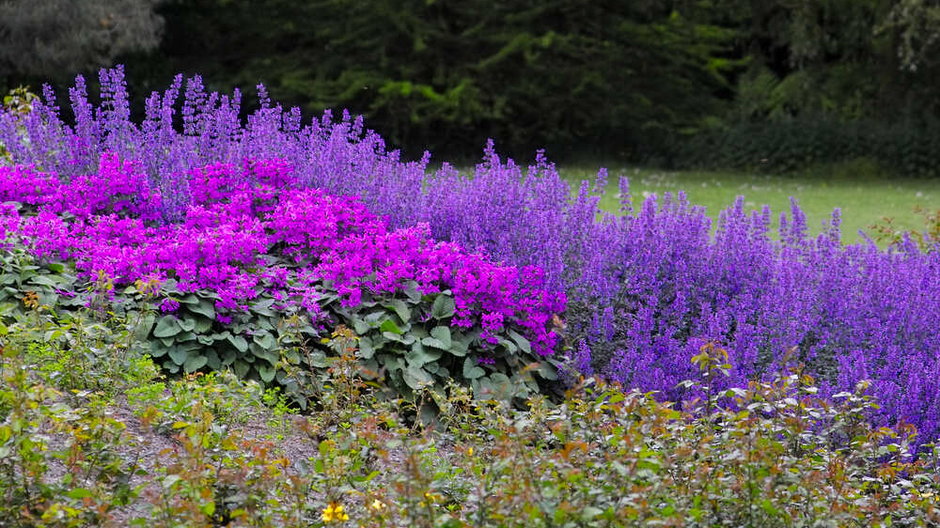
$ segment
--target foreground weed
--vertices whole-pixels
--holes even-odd
[[[5,346],[0,351],[0,526],[85,526],[106,524],[114,510],[129,503],[136,497],[138,490],[130,485],[130,478],[138,472],[135,460],[127,460],[124,456],[135,451],[126,436],[124,425],[111,417],[102,401],[91,393],[79,393],[76,398],[85,400],[84,405],[74,406],[68,402],[75,401],[33,376],[25,354],[13,347]]]

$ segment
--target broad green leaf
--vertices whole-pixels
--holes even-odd
[[[183,365],[184,371],[187,373],[192,373],[206,365],[208,361],[208,358],[202,355],[194,355],[186,359]]]
[[[362,337],[359,341],[358,356],[362,359],[369,359],[373,357],[375,352],[373,345],[372,339],[369,337]]]
[[[189,357],[189,353],[188,351],[177,346],[173,346],[168,350],[169,356],[176,365],[182,365],[186,362]]]
[[[407,305],[403,300],[398,299],[394,299],[382,305],[386,308],[394,310],[402,322],[407,324],[411,318],[411,312]]]
[[[405,358],[410,367],[422,367],[428,363],[438,360],[444,352],[440,350],[430,350],[421,345],[421,343],[415,342],[409,351],[405,353]]]
[[[152,341],[150,344],[150,351],[149,353],[152,358],[159,358],[165,356],[169,348],[165,346],[159,341]]]
[[[253,341],[263,348],[267,350],[273,350],[277,346],[277,342],[275,337],[267,332],[266,332],[253,336]]]
[[[486,374],[485,370],[478,365],[476,359],[473,357],[466,357],[463,366],[463,377],[466,379],[472,380],[480,378]]]
[[[55,280],[54,278],[47,275],[38,275],[31,277],[30,282],[37,285],[44,286],[55,287],[61,284],[62,280]]]
[[[237,352],[229,348],[225,348],[222,352],[221,358],[221,362],[223,366],[227,366],[233,364],[236,360],[238,356]]]
[[[196,319],[189,317],[183,317],[178,320],[179,327],[183,330],[187,332],[191,332],[195,329],[196,325]]]
[[[168,315],[162,317],[158,320],[155,328],[154,329],[154,336],[160,338],[167,338],[172,337],[178,334],[182,331],[175,317]]]
[[[455,304],[453,298],[440,293],[435,299],[432,305],[431,314],[435,319],[442,319],[452,317],[455,312]]]
[[[557,380],[558,378],[557,369],[550,364],[544,361],[538,363],[535,370],[543,379],[548,380]]]
[[[177,374],[180,370],[180,366],[175,363],[172,360],[168,359],[162,363],[162,367],[166,370],[172,374]]]
[[[194,320],[196,321],[194,331],[200,334],[204,334],[210,330],[213,324],[213,320],[205,317],[198,317]]]
[[[399,335],[403,333],[402,331],[396,323],[390,319],[386,319],[380,326],[380,330],[383,332],[387,332]]]
[[[213,370],[217,370],[221,368],[222,364],[218,352],[214,349],[208,349],[206,352],[206,364],[209,368]]]
[[[513,330],[509,330],[508,334],[513,341],[515,342],[519,349],[528,354],[531,354],[531,346],[529,340]]]
[[[269,317],[273,317],[276,313],[270,307],[275,303],[274,299],[265,299],[255,303],[250,306],[250,310],[258,314]]]
[[[188,331],[177,334],[174,338],[177,343],[183,342],[196,341],[197,337],[195,333]]]
[[[148,336],[153,328],[156,318],[153,314],[148,314],[142,318],[137,326],[134,330],[134,337],[142,341]]]
[[[276,369],[272,366],[267,365],[263,364],[258,364],[256,367],[258,371],[259,376],[264,383],[270,383],[274,378],[276,373]]]
[[[442,348],[447,349],[451,348],[452,340],[451,335],[450,328],[446,326],[435,326],[430,332],[431,336],[437,339],[443,344]]]
[[[239,335],[229,335],[228,340],[237,350],[243,353],[248,352],[248,343],[245,338]]]
[[[75,488],[66,493],[66,496],[72,499],[81,499],[93,497],[96,495],[93,492],[87,489],[83,488]]]
[[[213,302],[203,299],[202,298],[198,304],[191,305],[187,305],[187,308],[190,312],[201,315],[207,318],[211,321],[215,319],[216,313]]]
[[[251,368],[250,364],[241,359],[236,359],[233,364],[233,370],[239,378],[245,378]]]
[[[427,337],[420,341],[424,346],[432,347],[443,350],[448,350],[449,347],[445,345],[442,341],[433,337]]]
[[[194,294],[188,294],[183,296],[178,299],[181,304],[190,305],[199,305],[201,300]]]
[[[412,304],[418,304],[422,299],[422,294],[418,290],[418,282],[411,280],[405,283],[404,292],[406,296]]]
[[[466,342],[458,340],[454,340],[449,350],[451,354],[458,357],[462,357],[466,356],[469,350],[468,344]]]
[[[254,344],[251,346],[252,354],[256,357],[268,362],[269,364],[274,365],[277,363],[280,358],[279,354],[273,351],[261,348],[260,346]]]
[[[428,384],[433,383],[433,379],[430,374],[429,374],[420,367],[410,366],[410,367],[402,371],[402,378],[406,385],[413,390],[417,389]]]
[[[354,317],[352,321],[353,328],[357,335],[364,335],[370,331],[371,327],[367,322],[360,318]]]

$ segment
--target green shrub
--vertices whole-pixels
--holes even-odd
[[[783,121],[738,123],[704,132],[678,144],[675,149],[674,164],[679,168],[736,169],[774,173],[791,172],[819,164],[823,165],[861,159],[869,159],[894,173],[906,176],[932,178],[940,176],[940,124],[933,122],[914,124],[889,124],[865,121],[849,122],[805,118]]]
[[[259,287],[259,296],[250,304],[248,312],[232,314],[232,323],[223,325],[217,321],[214,306],[217,295],[206,291],[180,293],[171,279],[162,285],[160,295],[180,303],[175,312],[150,319],[150,355],[171,374],[230,368],[240,377],[279,386],[303,408],[335,358],[349,355],[359,360],[358,376],[378,382],[393,397],[411,398],[416,391],[428,386],[443,387],[449,379],[472,387],[481,396],[520,401],[540,391],[540,385],[555,380],[555,363],[534,353],[527,339],[511,329],[501,331],[497,345],[483,352],[480,328],[460,329],[449,324],[456,308],[450,291],[424,296],[412,285],[403,296],[374,298],[366,294],[356,307],[342,307],[336,294],[325,290],[318,301],[322,320],[329,323],[315,325],[306,314],[274,310],[275,301]],[[131,286],[122,292],[137,304],[148,302],[147,296]]]

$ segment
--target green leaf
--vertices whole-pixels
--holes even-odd
[[[426,349],[419,343],[417,342],[412,345],[411,350],[405,353],[405,358],[409,365],[413,367],[422,367],[428,363],[438,360],[444,352],[440,350],[430,350]]]
[[[141,319],[138,325],[134,330],[134,337],[141,341],[144,341],[150,333],[153,328],[156,318],[153,314],[148,314]]]
[[[214,305],[211,301],[205,299],[201,299],[199,303],[194,305],[193,304],[187,305],[187,308],[190,312],[201,315],[211,320],[214,320],[216,316]]]
[[[323,351],[319,350],[314,350],[307,355],[307,360],[309,365],[315,368],[326,368],[330,366],[330,362],[327,358]]]
[[[239,351],[243,353],[248,352],[248,343],[245,338],[239,335],[228,335],[228,341]]]
[[[174,346],[169,349],[169,355],[173,362],[177,365],[182,365],[186,362],[189,357],[189,351],[178,346]]]
[[[178,324],[181,329],[187,332],[191,332],[196,328],[196,323],[195,319],[189,317],[186,317],[179,319]]]
[[[455,306],[454,299],[444,294],[439,294],[435,299],[432,305],[431,314],[435,319],[442,319],[452,317],[455,312]]]
[[[200,334],[204,334],[210,330],[213,324],[213,320],[205,317],[196,317],[195,320],[195,324],[194,331]]]
[[[408,323],[411,318],[411,312],[407,305],[403,300],[398,299],[394,299],[382,305],[385,308],[394,310],[403,323]]]
[[[208,362],[208,358],[202,355],[194,355],[185,360],[183,366],[185,373],[191,373],[205,366]]]
[[[233,370],[239,378],[245,378],[250,370],[251,366],[250,364],[241,359],[236,359],[233,364]]]
[[[273,350],[277,346],[277,342],[275,337],[271,333],[266,332],[253,336],[253,341],[263,348],[267,350]]]
[[[272,365],[276,364],[280,358],[279,354],[271,350],[267,350],[262,348],[258,345],[253,343],[251,349],[253,356],[262,359],[266,361]]]
[[[37,285],[44,286],[55,287],[61,284],[62,280],[57,280],[47,275],[36,275],[30,278],[30,282]]]
[[[429,337],[421,339],[420,343],[426,346],[437,348],[437,349],[448,350],[449,347],[445,346],[443,342],[433,337]]]
[[[535,370],[543,379],[548,380],[557,380],[558,378],[557,369],[552,365],[544,361],[542,361],[537,363]]]
[[[259,376],[264,383],[270,383],[274,378],[276,373],[276,369],[272,366],[267,365],[263,364],[258,364],[257,368]]]
[[[72,499],[82,499],[96,496],[92,491],[84,488],[75,488],[66,493],[66,496]]]
[[[513,330],[509,330],[508,334],[513,341],[518,345],[519,349],[528,354],[531,354],[531,346],[529,340]]]
[[[401,335],[403,332],[395,322],[390,319],[386,319],[380,326],[380,331],[384,332],[388,332],[394,334]]]
[[[159,341],[154,340],[150,344],[150,350],[149,355],[153,358],[159,358],[165,356],[169,348],[165,346]]]
[[[373,346],[373,340],[369,337],[362,337],[359,341],[358,356],[362,359],[369,359],[373,357],[375,353],[375,350]]]
[[[184,342],[192,341],[196,341],[197,336],[193,332],[188,331],[182,332],[176,335],[174,339],[177,343]]]
[[[453,356],[462,357],[466,356],[469,350],[468,343],[462,340],[454,340],[451,347],[450,347],[449,351]]]
[[[250,310],[261,315],[269,317],[273,317],[275,313],[271,308],[275,301],[274,299],[265,299],[254,303],[250,306]]]
[[[483,377],[486,373],[484,369],[478,366],[476,359],[473,357],[466,357],[463,366],[463,376],[465,379],[472,380]]]
[[[352,320],[353,329],[354,329],[357,335],[364,335],[371,330],[371,326],[367,322],[360,318],[354,317]]]
[[[452,340],[451,333],[449,327],[445,326],[435,326],[430,332],[431,336],[437,339],[443,344],[442,348],[447,349],[451,348]]]
[[[206,352],[206,364],[209,368],[213,370],[217,370],[221,368],[222,364],[221,359],[215,349],[208,349]]]
[[[221,358],[221,362],[223,366],[231,365],[235,362],[238,356],[236,351],[235,351],[230,348],[226,348],[222,351]]]
[[[189,294],[179,298],[179,302],[186,305],[193,306],[199,305],[201,301],[195,294]]]
[[[61,273],[65,271],[65,267],[63,264],[59,263],[48,263],[47,268],[51,271],[55,273]]]
[[[403,380],[408,387],[414,390],[428,384],[433,383],[433,377],[425,371],[419,367],[409,366],[408,368],[403,370],[402,374]]]
[[[160,318],[157,322],[153,335],[159,338],[167,338],[172,337],[178,334],[182,331],[174,316],[167,315]]]
[[[414,304],[420,303],[422,299],[422,295],[418,289],[419,284],[415,281],[411,280],[406,282],[403,290],[406,296],[411,303]]]

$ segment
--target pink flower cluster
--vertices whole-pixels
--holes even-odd
[[[365,292],[377,297],[400,294],[405,284],[414,281],[423,295],[451,291],[457,308],[451,324],[462,327],[482,326],[482,339],[495,344],[496,335],[511,325],[531,339],[534,351],[547,356],[555,349],[557,337],[549,324],[553,315],[564,310],[565,295],[548,291],[539,268],[497,265],[479,254],[467,254],[456,244],[433,241],[427,224],[390,231],[385,220],[370,213],[357,198],[331,196],[317,189],[301,188],[293,178],[290,166],[278,160],[247,161],[240,166],[216,164],[189,171],[185,178],[191,200],[180,223],[160,223],[161,195],[152,190],[139,166],[105,153],[95,174],[74,176],[70,182],[26,166],[0,167],[0,201],[23,203],[23,214],[10,206],[0,209],[0,223],[6,232],[17,234],[38,257],[75,261],[78,271],[91,280],[103,273],[120,285],[143,279],[175,279],[181,291],[211,290],[219,294],[220,321],[227,320],[226,312],[242,310],[267,287],[282,308],[292,301],[316,314],[316,290],[333,289],[347,308],[359,305]],[[172,311],[175,305],[165,302],[160,309]]]

